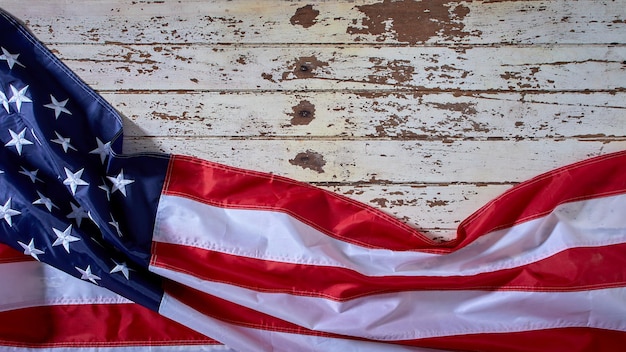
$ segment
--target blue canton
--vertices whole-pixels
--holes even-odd
[[[162,294],[160,278],[148,272],[152,231],[156,209],[169,159],[168,154],[122,156],[122,118],[110,105],[85,84],[16,21],[0,9],[0,240],[36,260],[47,263],[79,278],[108,288],[153,310],[157,310]]]

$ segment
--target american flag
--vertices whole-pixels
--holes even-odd
[[[0,239],[0,347],[5,350],[139,351],[149,347],[156,351],[231,350],[242,351],[420,351],[434,349],[480,351],[541,351],[616,350],[626,343],[626,199],[626,153],[609,154],[557,169],[518,185],[477,211],[459,225],[455,241],[436,243],[405,224],[366,205],[311,186],[274,175],[235,168],[186,156],[158,154],[122,155],[122,118],[110,105],[86,85],[9,14],[0,13]]]

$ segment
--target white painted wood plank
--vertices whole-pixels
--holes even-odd
[[[437,90],[478,90],[553,91],[610,90],[626,88],[626,46],[591,46],[472,47],[460,49],[437,47],[319,47],[310,46],[268,47],[214,47],[199,45],[169,46],[160,45],[52,45],[53,50],[89,84],[100,90],[243,90],[395,90],[402,89]]]
[[[625,43],[626,7],[622,1],[573,1],[565,0],[543,1],[484,1],[462,2],[426,1],[416,2],[407,0],[395,1],[272,1],[240,0],[232,2],[218,1],[171,1],[69,0],[61,2],[50,0],[3,0],[2,7],[25,20],[37,35],[46,42],[67,43],[93,42],[152,43],[359,43],[391,44],[400,43],[457,44],[542,43]]]
[[[271,139],[181,138],[136,138],[130,137],[125,139],[125,152],[161,151],[187,154],[239,167],[275,173],[306,182],[342,182],[443,183],[498,183],[523,181],[545,171],[600,154],[626,149],[626,140],[596,141],[563,140],[481,141],[452,140],[448,141],[423,141],[320,139]]]
[[[125,130],[127,136],[193,137],[207,136],[264,137],[359,137],[408,139],[483,138],[509,138],[518,139],[533,138],[600,137],[605,138],[626,136],[626,93],[552,93],[548,94],[494,93],[470,93],[466,94],[402,92],[393,93],[309,92],[286,93],[280,92],[231,92],[226,94],[222,92],[154,93],[120,93],[106,92],[102,95],[128,118]]]

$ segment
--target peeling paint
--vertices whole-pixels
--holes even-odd
[[[375,57],[371,57],[369,60],[373,65],[371,68],[374,74],[368,75],[368,82],[382,84],[397,84],[409,82],[412,80],[415,69],[408,60],[389,60]]]
[[[477,111],[475,107],[475,103],[468,102],[464,103],[428,103],[436,108],[459,112],[465,115],[476,115]]]
[[[377,137],[393,137],[401,139],[427,139],[430,137],[428,135],[424,135],[418,134],[412,131],[402,127],[408,123],[408,117],[401,117],[395,114],[390,116],[386,120],[381,120],[379,125],[375,126],[376,134]]]
[[[307,100],[302,100],[297,105],[292,107],[293,113],[287,114],[293,118],[289,122],[293,125],[308,125],[315,117],[315,107],[312,103]]]
[[[469,14],[470,10],[466,5],[441,0],[423,1],[404,0],[398,1],[386,0],[382,2],[369,5],[360,5],[355,7],[366,16],[360,20],[360,25],[355,19],[354,26],[347,27],[347,33],[355,35],[364,34],[376,36],[377,41],[384,41],[390,38],[413,44],[425,42],[432,38],[441,37],[448,39],[481,34],[465,32],[462,20]]]
[[[434,199],[436,200],[427,200],[426,203],[429,207],[445,206],[449,204],[449,202],[450,201]]]
[[[245,56],[241,55],[236,61],[238,63],[244,65],[245,65],[249,62],[247,62],[247,58]]]
[[[179,120],[182,118],[179,116],[177,116],[160,112],[154,111],[153,110],[152,115],[156,118],[166,120],[171,120],[169,121],[175,120]]]
[[[273,75],[266,73],[262,73],[261,75],[263,79],[267,80],[274,83],[278,83],[274,80]]]
[[[378,205],[378,207],[382,208],[386,208],[387,207],[388,199],[384,198],[376,198],[371,200],[370,199],[370,203],[374,203]]]
[[[320,12],[314,9],[312,5],[307,5],[297,9],[295,14],[290,18],[290,23],[293,25],[299,25],[305,28],[308,28],[312,26],[317,23],[316,19]]]
[[[302,167],[304,169],[309,169],[317,172],[318,173],[324,173],[323,165],[326,165],[326,161],[324,160],[323,155],[311,150],[307,150],[306,152],[302,152],[297,154],[294,158],[289,160],[290,164]]]
[[[282,75],[282,80],[286,80],[292,75],[299,79],[302,79],[315,77],[317,72],[320,68],[329,66],[329,62],[320,61],[314,56],[310,56],[306,57],[301,57],[290,63],[287,63],[286,65],[290,71],[285,71]]]

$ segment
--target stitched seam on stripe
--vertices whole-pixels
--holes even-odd
[[[171,181],[171,177],[174,163],[176,156],[175,155],[171,155],[169,160],[167,169],[162,188],[161,195],[159,198],[159,202],[157,205],[157,210],[155,214],[155,221],[152,236],[153,240],[150,247],[151,247],[150,252],[151,254],[150,263],[156,262],[155,245],[154,239],[156,233],[161,233],[161,224],[162,222],[160,214],[160,205],[162,197],[166,193],[168,188]]]
[[[176,159],[177,159],[177,155],[172,155],[169,160],[166,173],[166,177],[164,178],[164,182],[163,184],[161,194],[166,193],[169,187],[171,180],[173,167]]]
[[[174,238],[177,243],[172,243],[156,240],[152,242],[153,254],[156,250],[156,244],[160,242],[172,244],[185,245],[206,250],[216,251],[222,253],[262,260],[269,260],[281,262],[286,262],[294,264],[331,266],[355,271],[362,275],[368,276],[368,274],[359,271],[358,268],[350,267],[338,262],[333,262],[313,260],[305,261],[286,256],[277,256],[267,255],[262,257],[258,254],[239,250],[236,248],[226,248],[218,246],[214,243],[210,242],[199,243],[195,241],[188,240],[179,236],[171,236],[170,234],[169,238]],[[596,240],[596,241],[591,240],[580,242],[565,248],[561,247],[555,248],[546,248],[543,252],[527,257],[523,260],[512,261],[498,265],[491,266],[488,271],[469,271],[463,275],[459,271],[459,276],[470,276],[482,273],[492,272],[524,266],[547,258],[569,249],[589,247],[598,247],[608,245],[612,245],[625,243],[626,238],[608,238],[603,241]],[[439,274],[432,277],[440,276]]]
[[[528,216],[519,218],[515,221],[511,223],[497,226],[483,232],[486,234],[507,228],[509,228],[519,224],[543,217],[551,213],[559,206],[568,203],[592,199],[596,199],[604,197],[613,196],[622,194],[626,194],[626,189],[621,189],[623,190],[600,193],[597,193],[593,195],[585,196],[574,197],[563,200],[556,204],[549,210],[543,212]]]
[[[35,259],[29,256],[23,255],[25,256],[20,257],[4,258],[0,258],[0,264],[16,263],[23,262],[27,262],[36,261]]]
[[[3,311],[34,307],[42,305],[52,306],[57,305],[71,305],[94,304],[132,304],[129,300],[120,296],[121,297],[101,297],[88,299],[80,298],[69,298],[65,297],[57,298],[48,298],[34,299],[10,303],[1,304],[0,308]]]
[[[620,327],[618,323],[609,324],[601,321],[595,321],[595,324],[589,324],[589,321],[585,322],[566,322],[561,319],[557,321],[545,322],[540,323],[536,322],[527,322],[514,328],[503,328],[500,326],[497,328],[486,326],[463,328],[457,328],[453,330],[429,330],[425,329],[418,331],[407,331],[402,333],[394,334],[367,335],[355,336],[372,340],[389,341],[408,340],[458,335],[478,333],[494,333],[521,332],[531,330],[536,330],[556,328],[578,327],[595,328],[601,328],[619,331],[626,331],[624,326]],[[201,313],[210,316],[221,321],[231,321],[219,318],[207,313]],[[225,299],[235,304],[249,309],[256,310],[229,300]],[[251,324],[243,323],[243,326],[254,326],[257,324]],[[327,334],[342,334],[330,332],[323,332]],[[270,314],[257,311],[262,314],[273,316]],[[233,324],[242,325],[238,323],[234,322]],[[291,322],[287,322],[291,324],[298,324]],[[309,328],[301,327],[308,330]],[[285,321],[279,318],[275,318],[281,320]]]
[[[623,157],[626,153],[625,151],[621,151],[601,156],[591,159],[580,161],[545,173],[520,184],[494,199],[471,215],[459,224],[458,229],[463,228],[468,226],[477,218],[494,207],[496,202],[512,194],[520,192],[526,188],[537,183],[560,174],[584,167],[589,166],[612,159]],[[626,189],[585,196],[575,197],[569,199],[563,200],[557,204],[548,211],[538,214],[519,219],[511,223],[499,225],[489,230],[483,231],[483,235],[504,228],[505,228],[540,217],[551,212],[559,205],[572,201],[597,198],[610,195],[626,193]]]
[[[384,294],[407,292],[432,291],[483,291],[494,292],[503,291],[514,292],[518,291],[529,292],[561,292],[563,293],[626,287],[626,281],[619,281],[608,284],[602,284],[582,285],[563,287],[539,287],[519,285],[476,286],[464,286],[460,288],[438,288],[392,289],[384,289],[374,290],[358,294],[354,294],[343,297],[339,297],[313,290],[306,291],[293,289],[276,289],[244,284],[234,281],[221,280],[197,275],[195,272],[167,263],[155,262],[151,264],[154,267],[179,272],[199,279],[206,282],[214,282],[272,294],[287,294],[297,296],[327,299],[337,302],[345,302],[356,299]]]
[[[252,205],[242,206],[235,205],[231,206],[225,206],[220,202],[215,202],[181,192],[166,191],[166,195],[169,196],[178,197],[221,208],[240,210],[252,210],[274,212],[278,212],[286,214],[298,221],[317,230],[318,231],[328,236],[351,244],[370,249],[379,249],[388,250],[388,248],[377,246],[348,237],[339,235],[336,233],[324,228],[292,211],[288,209],[279,207],[273,208],[266,206],[256,206]],[[402,250],[408,252],[417,252],[435,254],[445,254],[450,252],[449,250],[442,248],[424,249]]]
[[[207,165],[219,169],[245,175],[249,175],[269,180],[277,180],[288,184],[295,185],[322,192],[336,199],[347,202],[372,215],[382,220],[402,228],[423,241],[428,245],[436,246],[442,244],[429,238],[410,226],[387,214],[365,204],[341,195],[318,188],[308,184],[277,175],[233,167],[191,157],[179,156],[179,158],[191,163],[199,165]],[[177,195],[226,208],[244,208],[241,206],[235,205],[224,202],[207,201],[185,193],[186,192],[173,192],[169,190],[165,190],[166,194]],[[327,233],[330,231],[322,231],[330,236],[337,237],[348,242],[359,244],[361,246],[371,248],[384,248],[374,246],[370,244],[357,241],[351,238],[332,233]],[[275,208],[259,206],[258,209],[280,210],[293,216],[302,221],[301,217],[283,208]],[[417,251],[434,252],[449,252],[444,248],[435,248],[431,249],[420,249]],[[251,208],[257,208],[254,206],[247,206]]]
[[[35,343],[20,342],[3,339],[0,339],[0,346],[22,347],[29,348],[37,348],[72,347],[81,347],[85,348],[100,347],[129,347],[142,346],[151,347],[184,345],[187,346],[200,346],[204,345],[209,346],[223,345],[221,343],[210,340],[199,340],[195,341],[181,340],[161,340],[157,341],[153,340],[143,340],[124,342],[93,342],[89,341],[67,342],[57,342]]]
[[[314,330],[312,330],[299,326],[298,328],[280,327],[273,327],[268,325],[242,322],[237,320],[223,318],[209,312],[200,312],[183,302],[177,300],[174,296],[173,298],[181,304],[201,314],[212,318],[216,320],[228,323],[232,325],[249,328],[259,329],[269,331],[303,334],[324,337],[337,337],[337,334]],[[169,294],[166,294],[167,298],[164,298],[164,304],[169,300]],[[269,315],[264,313],[254,310],[257,312],[264,315]],[[275,319],[284,321],[284,320],[271,316]],[[209,295],[213,296],[208,293],[203,293]],[[236,304],[232,300],[231,303]],[[294,323],[286,322],[290,324]]]

